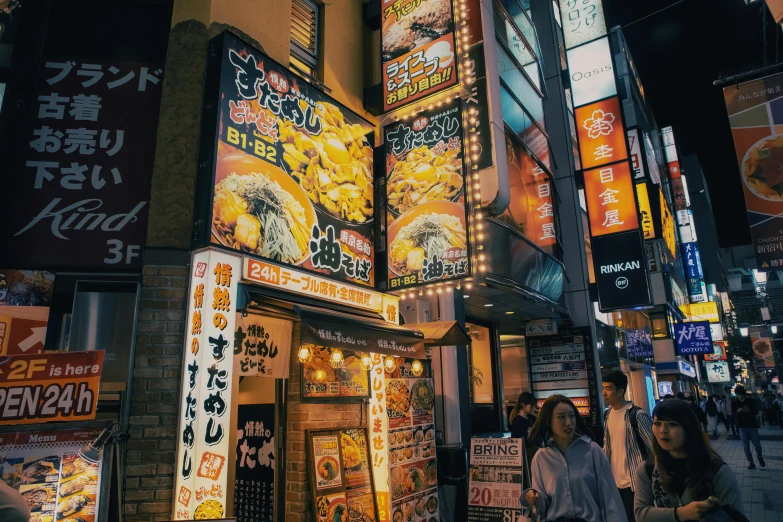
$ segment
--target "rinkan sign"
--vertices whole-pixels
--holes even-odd
[[[621,263],[617,263],[609,265],[601,265],[600,270],[601,274],[606,274],[626,271],[629,270],[637,270],[641,268],[640,261],[630,261],[632,262]]]
[[[639,230],[600,236],[592,238],[594,262],[597,268],[596,281],[600,311],[605,312],[651,305],[649,285],[645,262],[646,258]]]

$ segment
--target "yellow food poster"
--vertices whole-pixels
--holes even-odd
[[[325,489],[338,488],[343,485],[340,461],[340,448],[337,435],[328,435],[324,436],[317,436],[312,438],[312,449],[315,466],[315,471],[316,489],[320,490]]]

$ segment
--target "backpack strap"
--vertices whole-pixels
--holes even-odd
[[[637,416],[638,412],[642,409],[635,405],[633,405],[630,409],[628,413],[631,426],[636,442],[643,459],[645,460],[649,457],[648,453],[648,449],[644,441],[641,437],[639,433],[639,428]]]

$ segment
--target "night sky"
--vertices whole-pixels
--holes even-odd
[[[766,9],[763,1],[747,6],[744,0],[685,0],[679,3],[675,0],[604,0],[608,26],[621,25],[645,89],[645,94],[660,127],[673,126],[681,155],[698,154],[708,184],[721,246],[726,247],[751,243],[742,192],[742,187],[721,88],[712,85],[721,73],[727,76],[763,65],[764,33],[762,29],[762,8]],[[767,11],[767,65],[783,60],[783,36]],[[670,5],[674,7],[644,19],[640,19]],[[780,53],[776,61],[776,47]]]

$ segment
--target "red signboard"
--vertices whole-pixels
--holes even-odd
[[[587,204],[592,236],[597,236],[638,229],[639,225],[631,171],[628,161],[617,164],[598,168],[584,172],[585,194]]]
[[[629,158],[628,156],[618,96],[577,108],[575,112],[577,131],[579,139],[582,168],[587,169]]]

